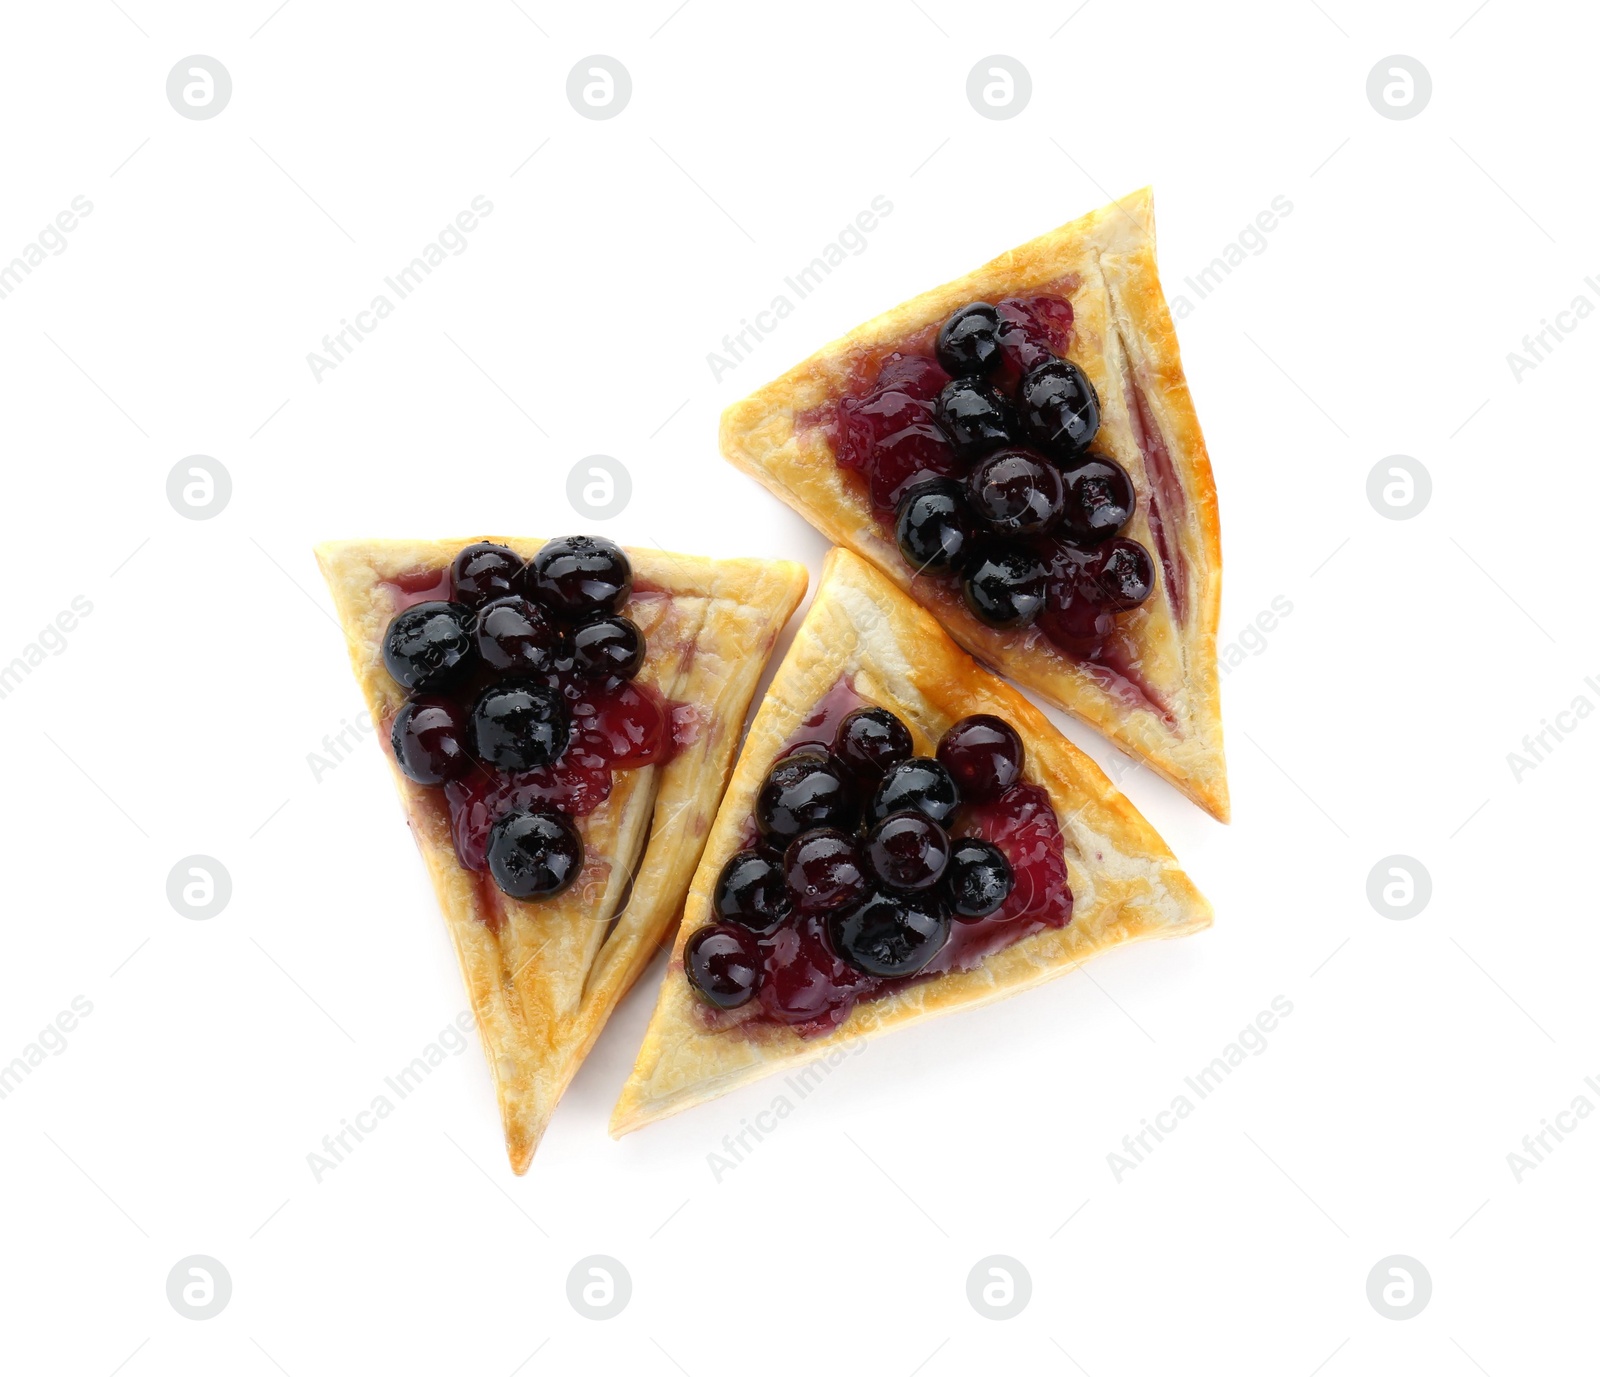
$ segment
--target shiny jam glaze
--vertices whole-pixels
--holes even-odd
[[[732,1018],[706,1009],[705,1016],[712,1026],[746,1022],[783,1024],[808,1037],[827,1033],[846,1019],[857,1004],[948,972],[970,970],[992,954],[1045,928],[1062,928],[1071,920],[1073,903],[1060,825],[1046,790],[1021,781],[988,803],[963,805],[948,827],[951,838],[977,837],[997,845],[1012,867],[1015,882],[1010,896],[991,916],[974,921],[952,922],[948,939],[930,964],[914,976],[890,979],[868,976],[846,964],[833,949],[824,915],[807,916],[797,909],[776,931],[759,939],[763,970],[755,999]],[[854,690],[847,677],[835,683],[779,750],[778,759],[801,749],[831,746],[840,722],[854,709],[873,705]],[[755,846],[758,834],[753,819],[746,825],[743,846]]]
[[[549,766],[525,772],[500,772],[477,763],[464,777],[447,782],[441,790],[458,862],[469,871],[485,872],[489,830],[497,818],[512,807],[559,811],[575,818],[589,815],[610,797],[615,770],[665,764],[697,739],[705,723],[695,706],[669,701],[649,685],[633,681],[593,681],[565,669],[534,677],[563,694],[570,715],[571,735],[564,753]],[[449,600],[451,576],[448,566],[442,570],[422,570],[385,580],[396,613],[424,601]],[[479,693],[500,676],[482,667],[443,695],[469,709]],[[492,915],[500,910],[500,898],[491,880],[484,888],[496,901],[484,906]],[[636,589],[635,600],[669,596],[649,587]],[[386,740],[393,720],[381,724]],[[684,648],[685,661],[692,652],[692,646]]]
[[[968,471],[935,419],[936,398],[951,378],[935,357],[938,326],[930,326],[892,345],[862,353],[853,360],[843,395],[795,418],[797,430],[825,435],[840,468],[857,475],[880,533],[894,545],[897,504],[915,486],[936,478],[962,480]],[[1077,663],[1129,710],[1154,712],[1173,730],[1179,725],[1168,703],[1145,677],[1133,631],[1144,614],[1137,611],[1101,620],[1102,633],[1061,638],[1046,629],[1059,623],[1048,617],[1013,632],[1023,647],[1045,646]],[[1070,297],[1078,282],[1068,279],[1041,293],[1000,300],[1002,362],[987,379],[1006,396],[1013,395],[1024,372],[1052,357],[1066,358],[1072,340],[1074,315]],[[1185,571],[1168,528],[1185,517],[1183,492],[1170,457],[1137,383],[1125,378],[1136,442],[1151,494],[1147,517],[1169,601],[1181,625],[1187,604]],[[958,614],[964,606],[959,590],[928,574],[917,578],[923,599]],[[1065,555],[1082,558],[1053,535],[1023,541],[1047,564]]]

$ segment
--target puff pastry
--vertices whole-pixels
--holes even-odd
[[[616,772],[609,800],[578,822],[587,858],[580,882],[556,897],[533,903],[514,901],[459,863],[440,796],[394,772],[408,819],[432,880],[457,953],[497,1090],[511,1166],[525,1173],[551,1113],[616,1004],[651,959],[677,915],[726,782],[750,700],[780,632],[806,591],[805,568],[784,561],[718,560],[632,549],[636,591],[625,612],[646,632],[649,654],[638,678],[693,714],[691,737],[665,765]],[[333,595],[355,673],[374,723],[386,723],[406,697],[384,668],[381,639],[398,606],[390,579],[444,567],[468,541],[377,540],[324,543],[316,553]],[[539,540],[494,537],[526,559],[540,547]]]
[[[941,1014],[990,1002],[1059,976],[1095,953],[1128,941],[1186,934],[1210,925],[1211,910],[1160,838],[1094,764],[1060,735],[1017,691],[983,669],[950,640],[934,619],[866,561],[837,547],[829,555],[815,599],[754,720],[688,894],[675,948],[640,1054],[611,1119],[617,1137],[778,1070],[827,1056],[839,1047]],[[1012,723],[1027,744],[1026,780],[1047,789],[1060,823],[1075,909],[1066,928],[1046,928],[992,954],[975,967],[922,980],[857,1004],[835,1031],[811,1038],[767,1020],[719,1027],[692,993],[682,965],[685,940],[712,919],[712,895],[721,867],[741,845],[757,792],[774,758],[819,701],[843,677],[860,697],[899,715],[924,754],[952,723],[972,713],[993,713]]]
[[[1208,458],[1156,267],[1152,195],[1148,188],[1014,249],[974,272],[923,294],[866,323],[724,413],[720,441],[726,457],[800,512],[832,540],[870,560],[931,611],[959,643],[984,662],[1089,723],[1223,821],[1229,818],[1216,659],[1221,573],[1217,499]],[[1048,291],[1069,298],[1075,315],[1068,357],[1089,375],[1101,399],[1100,447],[1109,450],[1133,476],[1138,506],[1128,533],[1161,557],[1155,594],[1125,622],[1138,684],[1064,653],[1037,631],[999,631],[976,620],[947,582],[916,576],[870,508],[861,479],[837,466],[826,432],[803,419],[849,391],[858,366],[935,325],[967,302]]]

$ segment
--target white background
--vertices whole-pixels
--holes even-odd
[[[94,610],[1,704],[8,876],[0,1061],[81,996],[94,1010],[1,1105],[0,1367],[22,1373],[653,1372],[1191,1373],[1509,1373],[1547,1370],[1591,1349],[1598,1126],[1589,1118],[1518,1181],[1506,1157],[1597,1076],[1591,717],[1518,782],[1506,756],[1600,674],[1594,629],[1592,381],[1600,324],[1587,321],[1518,382],[1506,355],[1582,292],[1595,301],[1594,17],[1571,5],[1321,3],[960,5],[938,0],[764,6],[714,0],[612,6],[222,4],[84,3],[8,7],[0,67],[2,263],[81,194],[94,210],[0,305],[6,475],[0,663],[20,653],[79,594]],[[1294,211],[1179,327],[1221,494],[1227,578],[1221,639],[1232,642],[1280,595],[1294,608],[1223,683],[1236,821],[1222,828],[1143,770],[1122,781],[1217,908],[1212,932],[1113,955],[1045,990],[872,1044],[719,1182],[707,1156],[779,1090],[763,1084],[613,1144],[603,1130],[653,1004],[657,968],[621,1007],[563,1104],[527,1177],[511,1177],[482,1057],[469,1045],[319,1183],[306,1158],[464,1007],[455,963],[373,739],[317,780],[307,759],[360,705],[309,549],[320,538],[581,530],[564,494],[567,470],[597,451],[627,464],[635,497],[606,534],[696,552],[822,558],[821,538],[716,455],[719,410],[867,316],[1141,184],[1154,183],[1169,296],[1282,194]],[[879,194],[894,208],[868,242],[729,376],[714,382],[705,357]],[[305,358],[479,194],[495,206],[468,242],[320,383]],[[1279,995],[1294,1010],[1222,1088],[1119,1182],[1109,1154]],[[567,71],[594,52],[626,64],[634,95],[615,120],[581,120],[565,98]],[[1030,69],[1033,101],[1017,119],[981,120],[964,96],[968,70],[998,52]],[[225,63],[234,95],[214,120],[180,119],[164,96],[168,70],[189,53]],[[234,495],[215,520],[182,520],[164,494],[175,461],[198,452],[227,466]],[[166,902],[167,872],[193,852],[223,861],[234,895],[219,917],[190,922]],[[1381,119],[1365,97],[1373,64],[1398,52],[1428,67],[1433,100],[1414,120]],[[168,1305],[166,1274],[191,1253],[221,1260],[234,1281],[228,1308],[198,1323]],[[566,1300],[568,1270],[594,1253],[627,1267],[633,1300],[614,1321],[583,1319]],[[1384,520],[1365,496],[1368,471],[1394,453],[1426,466],[1434,496],[1416,519]],[[1373,864],[1399,852],[1432,874],[1432,902],[1409,922],[1381,917],[1365,893]],[[1391,1253],[1419,1259],[1433,1279],[1432,1303],[1403,1323],[1368,1304],[1367,1273]],[[1027,1267],[1033,1301],[1006,1323],[968,1306],[967,1272],[992,1253]],[[1065,727],[1100,762],[1117,757],[1086,730]]]

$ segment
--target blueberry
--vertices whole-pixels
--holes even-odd
[[[1000,849],[987,841],[969,837],[955,840],[945,874],[945,886],[957,921],[975,921],[997,911],[1010,895],[1014,884],[1013,869]]]
[[[944,946],[950,931],[950,910],[937,894],[900,895],[879,892],[857,907],[830,916],[828,930],[834,949],[846,964],[867,975],[888,979],[911,976],[928,965]]]
[[[1096,436],[1100,422],[1099,399],[1091,381],[1075,364],[1063,359],[1050,359],[1029,371],[1022,380],[1018,392],[1018,416],[1022,430],[1036,444],[1050,452],[1065,456],[1080,454]]]
[[[1115,538],[1096,548],[1079,571],[1079,588],[1096,605],[1114,611],[1126,611],[1138,607],[1149,597],[1154,585],[1154,568],[1150,555],[1140,543],[1131,539]]]
[[[962,577],[962,590],[967,607],[978,620],[991,627],[1009,629],[1026,626],[1034,620],[1043,604],[1046,579],[1045,566],[1024,546],[992,542],[974,551],[964,566]]]
[[[941,825],[947,822],[961,802],[959,788],[948,770],[937,760],[924,757],[914,757],[893,764],[886,773],[871,802],[867,821],[875,825],[895,813],[914,811]]]
[[[395,715],[391,729],[391,745],[399,767],[406,777],[422,785],[438,785],[464,774],[472,763],[466,744],[466,725],[459,707],[442,699],[418,698],[406,702]]]
[[[991,385],[973,378],[955,378],[941,390],[936,407],[936,416],[960,458],[970,459],[1010,441],[1012,423],[1006,403]]]
[[[976,714],[959,720],[942,737],[936,749],[936,758],[949,769],[965,801],[988,802],[996,799],[1020,779],[1025,756],[1023,742],[1014,728],[1001,718],[987,714]]]
[[[1065,489],[1060,470],[1042,456],[1025,448],[1007,447],[980,458],[967,477],[966,488],[971,512],[989,531],[1010,536],[1042,535],[1054,527],[1061,517],[1065,500]]]
[[[499,672],[535,674],[545,673],[555,669],[563,645],[559,626],[544,607],[517,594],[487,602],[477,614],[474,635],[478,655],[486,665]]]
[[[397,683],[408,690],[434,688],[451,680],[467,668],[473,647],[471,611],[460,603],[433,601],[416,604],[401,612],[391,622],[384,637],[383,656],[386,668]]]
[[[548,898],[568,888],[581,870],[584,854],[582,840],[572,819],[561,813],[534,812],[514,809],[502,814],[490,828],[487,846],[487,862],[490,873],[503,892],[516,899]]]
[[[895,714],[881,707],[864,707],[851,712],[838,724],[834,744],[834,755],[860,779],[876,783],[890,766],[911,756],[915,746],[910,731]]]
[[[630,561],[620,546],[606,538],[580,535],[553,539],[545,543],[529,563],[527,577],[529,588],[560,617],[576,619],[619,611],[631,593],[633,580]]]
[[[486,763],[506,771],[528,771],[554,763],[564,752],[569,734],[568,712],[561,696],[552,689],[532,681],[509,680],[489,687],[478,699],[472,711],[474,754]]]
[[[1123,466],[1108,457],[1093,455],[1076,462],[1065,472],[1066,496],[1059,536],[1082,546],[1094,545],[1119,533],[1131,518],[1137,499],[1131,479]]]
[[[950,840],[944,828],[921,813],[908,811],[889,815],[874,828],[867,842],[866,857],[871,874],[883,885],[897,890],[920,890],[935,884],[944,873],[949,856]]]
[[[631,679],[638,673],[646,655],[646,639],[640,628],[629,618],[621,616],[604,616],[582,623],[573,631],[571,640],[574,666],[578,673],[590,677],[612,676],[622,679]]]
[[[991,372],[1001,361],[1000,333],[1001,318],[997,308],[985,302],[975,302],[963,307],[947,319],[941,327],[938,335],[936,351],[939,362],[952,376],[977,376]]]
[[[900,501],[895,520],[896,537],[902,556],[915,572],[942,575],[954,573],[971,541],[971,521],[962,485],[950,479],[937,479],[919,484],[907,491]]]
[[[785,852],[783,862],[785,882],[795,908],[804,915],[828,912],[860,901],[867,896],[869,885],[857,844],[853,837],[834,828],[815,828],[802,833],[791,842]]]
[[[724,924],[713,924],[700,928],[686,942],[683,955],[685,970],[692,988],[707,1003],[718,1009],[732,1009],[742,1006],[753,997],[762,978],[762,956],[753,934],[744,929]]]
[[[485,541],[467,546],[456,555],[451,566],[452,595],[454,600],[475,610],[490,602],[521,591],[524,561],[505,546]]]
[[[756,821],[763,834],[781,846],[812,827],[831,827],[847,830],[854,827],[857,809],[851,786],[842,767],[827,758],[805,754],[789,756],[773,765],[758,794],[756,804]]]
[[[772,853],[761,850],[745,850],[736,853],[725,863],[713,891],[712,906],[719,919],[740,925],[762,935],[777,929],[790,914],[791,904],[785,884],[781,860]]]

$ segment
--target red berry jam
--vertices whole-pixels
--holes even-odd
[[[396,615],[384,642],[385,660],[397,681],[417,684],[416,695],[386,723],[401,771],[416,783],[439,790],[459,863],[515,897],[542,898],[563,891],[583,868],[582,841],[570,820],[590,814],[610,797],[615,771],[665,763],[698,736],[702,718],[690,705],[671,703],[634,677],[642,665],[643,632],[626,615],[632,576],[626,555],[614,543],[585,536],[548,542],[527,566],[508,549],[485,542],[466,547],[447,568],[415,570],[387,581]],[[626,649],[597,668],[598,656],[579,657],[572,647],[586,637]],[[496,922],[499,904],[487,888],[485,909]],[[638,599],[663,596],[654,589],[638,588]],[[544,824],[526,818],[549,814]]]
[[[1073,338],[1072,293],[1079,284],[1070,278],[1032,295],[964,305],[941,324],[854,358],[849,383],[840,397],[796,418],[797,430],[824,435],[840,468],[857,477],[873,518],[935,601],[993,628],[1042,644],[1083,664],[1120,699],[1174,721],[1165,704],[1141,677],[1131,638],[1118,635],[1119,624],[1149,596],[1158,566],[1175,618],[1183,622],[1187,594],[1185,572],[1170,528],[1184,516],[1182,486],[1148,404],[1132,375],[1124,378],[1136,451],[1119,460],[1095,445],[1100,427],[1100,399],[1087,375],[1066,357]],[[1156,559],[1123,534],[1134,513],[1134,488],[1123,465],[1137,463],[1148,477],[1149,523]],[[1119,546],[1114,560],[1096,553],[1112,540]]]
[[[841,678],[785,744],[760,792],[768,813],[746,825],[746,846],[728,860],[715,888],[719,928],[741,929],[754,943],[761,962],[755,980],[734,990],[703,962],[686,962],[685,974],[715,1023],[759,1021],[788,1025],[807,1037],[832,1031],[860,1002],[946,972],[967,970],[1017,940],[1071,921],[1072,899],[1059,822],[1044,788],[1021,780],[1024,747],[1012,727],[992,715],[962,719],[947,732],[934,759],[909,756],[911,734],[891,713],[867,703]],[[774,796],[826,775],[828,827],[801,832],[786,845],[772,830]],[[902,734],[906,754],[883,770],[850,763],[866,740],[891,742],[896,756]],[[957,775],[969,781],[970,797],[960,797]],[[885,805],[883,793],[898,781],[893,801]]]

